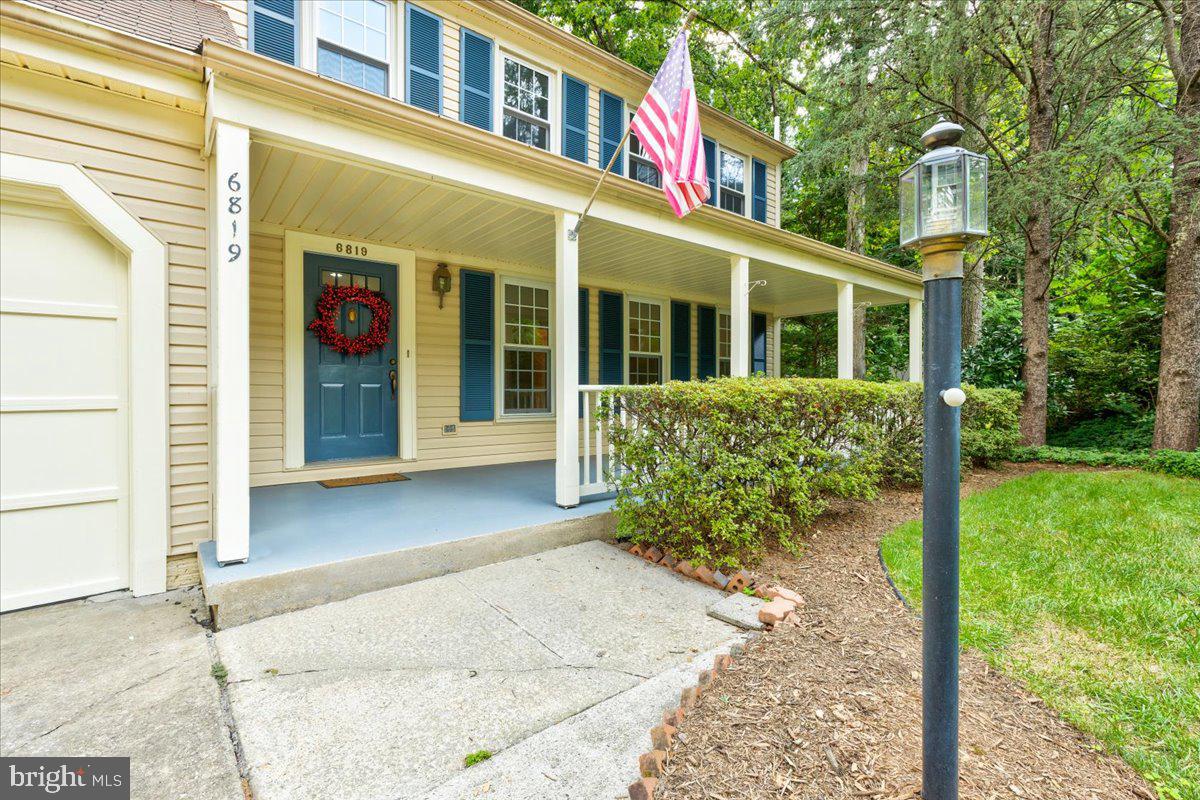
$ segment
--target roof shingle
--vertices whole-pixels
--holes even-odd
[[[239,42],[231,21],[223,8],[206,0],[28,0],[28,2],[70,15],[126,33],[194,52],[198,52],[204,39],[212,39],[236,46]]]

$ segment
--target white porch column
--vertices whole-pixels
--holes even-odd
[[[774,316],[772,338],[773,344],[771,370],[771,376],[777,378],[782,377],[781,369],[782,331],[782,324],[783,318],[779,316]]]
[[[570,236],[578,220],[577,214],[559,211],[555,219],[556,257],[554,352],[554,374],[556,421],[556,504],[562,507],[573,507],[579,505],[580,493],[578,390],[578,308],[578,241]]]
[[[838,281],[837,286],[837,375],[838,379],[853,379],[854,304],[853,295],[853,283]]]
[[[214,521],[217,561],[222,564],[247,561],[249,552],[249,129],[219,121],[214,123],[210,181],[210,249],[208,261],[212,331],[211,374],[214,430],[212,436],[214,468]]]
[[[923,305],[922,300],[909,298],[908,302],[909,314],[909,344],[908,361],[909,381],[923,383],[923,323],[922,319]]]
[[[747,377],[749,373],[749,328],[750,322],[749,299],[749,261],[748,257],[733,255],[731,259],[731,293],[730,298],[731,320],[731,336],[730,340],[731,356],[731,377]]]

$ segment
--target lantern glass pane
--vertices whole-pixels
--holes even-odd
[[[900,243],[905,244],[917,238],[917,217],[916,184],[917,172],[916,168],[911,168],[900,175],[899,194],[900,236]]]
[[[921,237],[933,237],[963,232],[963,213],[962,160],[956,157],[948,160],[923,164],[921,168]]]
[[[969,156],[967,160],[968,178],[968,230],[975,233],[987,234],[987,160],[983,157]]]

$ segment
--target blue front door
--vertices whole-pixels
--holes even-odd
[[[347,356],[336,352],[318,342],[313,332],[305,331],[305,461],[345,460],[397,456],[397,324],[396,265],[307,252],[304,257],[306,320],[312,319],[318,298],[325,284],[356,285],[383,292],[393,309],[390,340],[386,346],[366,356]],[[340,310],[339,330],[352,338],[368,329],[371,314],[365,307],[344,303]]]

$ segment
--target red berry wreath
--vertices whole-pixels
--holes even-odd
[[[316,316],[307,326],[321,343],[342,354],[362,356],[367,355],[381,348],[390,341],[390,324],[392,307],[382,293],[369,290],[364,287],[346,286],[335,286],[326,284],[316,303]],[[339,313],[341,305],[346,302],[359,304],[371,311],[371,321],[367,331],[354,338],[350,338],[338,330]]]

